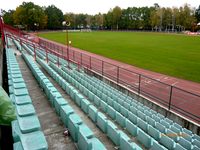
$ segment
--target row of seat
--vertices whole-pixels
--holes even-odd
[[[69,65],[68,67],[72,68],[76,68],[77,66],[77,65],[73,63],[69,63],[65,60],[62,58],[60,58],[50,53],[48,53],[48,59],[52,62],[56,64],[57,64],[59,60],[59,64],[61,65],[65,65],[63,66],[68,65]],[[36,48],[36,53],[39,58],[43,60],[46,60],[46,54],[45,50],[41,48],[41,49]],[[25,48],[32,56],[34,55],[33,50],[34,52],[34,48],[30,45],[29,45]],[[29,52],[30,51],[32,52]]]
[[[21,45],[19,41],[15,39],[13,39],[13,42],[19,51],[21,51]]]
[[[31,56],[24,53],[23,52],[23,57],[31,70],[36,79],[44,90],[51,104],[55,109],[56,113],[62,118],[62,120],[66,126],[69,130],[73,140],[78,143],[78,148],[81,150],[91,150],[96,148],[94,147],[97,147],[102,150],[106,149],[102,143],[95,137],[93,133],[87,125],[85,125],[80,117],[75,113],[73,109],[68,103],[61,95],[53,85],[46,77],[34,62]]]
[[[149,115],[151,111],[149,111],[150,109],[145,110],[146,114],[144,114],[144,110],[139,103],[135,104],[134,106],[130,107],[130,102],[128,103],[124,101],[117,101],[117,102],[112,100],[111,97],[107,97],[97,90],[96,91],[94,87],[90,90],[92,91],[102,99],[104,99],[104,102],[99,103],[99,99],[96,103],[96,105],[101,105],[103,111],[111,114],[111,118],[116,119],[118,112],[122,115],[126,117],[130,120],[132,124],[130,125],[134,125],[137,126],[151,136],[167,148],[172,147],[175,149],[181,147],[184,149],[183,147],[187,148],[188,149],[194,149],[199,147],[198,135],[193,135],[194,140],[192,140],[192,143],[186,140],[190,140],[190,136],[188,134],[192,133],[191,132],[191,131],[184,129],[182,131],[182,135],[179,133],[172,131],[171,132],[171,128],[169,129],[165,129],[165,126],[164,126],[158,122],[158,123],[151,118],[153,117]],[[161,123],[165,124],[163,125],[168,125],[168,122],[173,123],[172,121],[159,114],[155,115],[157,114],[153,110],[155,118],[160,119],[156,121],[158,121],[162,120]],[[71,73],[72,76],[80,77],[79,79],[81,79],[76,81],[78,81],[84,85],[84,81],[80,81],[85,77],[83,75],[82,77],[74,75],[76,73]],[[179,127],[180,129],[180,126],[176,123],[172,125],[172,129],[177,129]],[[171,140],[171,145],[167,143],[163,143],[163,138],[167,138],[170,142]],[[125,118],[123,118],[123,123],[120,119],[120,123],[124,128],[125,124]],[[61,73],[63,72],[58,68],[54,66],[54,70],[55,69]],[[135,107],[136,109],[138,104],[138,108],[143,109],[143,112],[139,110],[135,109]],[[101,87],[96,83],[93,84],[93,85],[97,87]],[[92,84],[86,84],[88,87],[86,88],[90,89],[88,86]],[[158,139],[155,136],[155,131],[157,134]],[[160,135],[169,135],[165,137],[164,137]],[[149,120],[151,124],[150,124],[146,121]],[[147,130],[151,129],[152,133]],[[87,89],[85,89],[85,93],[87,93]],[[114,107],[115,111],[111,108]],[[90,94],[87,96],[91,97]],[[49,65],[53,66],[52,64]],[[175,143],[178,142],[179,144]],[[136,134],[133,135],[136,136]],[[87,80],[90,81],[92,80]],[[108,107],[108,112],[107,110]]]
[[[138,119],[145,121],[145,122],[153,127],[153,130],[156,129],[160,132],[158,135],[171,135],[173,136],[169,136],[169,138],[180,144],[186,148],[191,149],[193,149],[199,147],[199,136],[194,134],[190,131],[173,122],[173,121],[154,111],[145,106],[144,106],[125,94],[119,91],[99,80],[95,78],[90,77],[85,74],[80,78],[85,80],[80,80],[81,83],[85,88],[90,90],[106,103],[108,103],[106,107],[104,107],[106,110],[107,106],[108,106],[112,105],[115,110],[114,114],[110,113],[114,115],[111,116],[115,116],[115,112],[119,111],[120,114],[121,110],[120,109],[124,110],[124,113],[127,114],[127,112],[124,108],[128,109],[131,113],[128,112],[128,118],[130,118],[131,114],[135,115],[131,121],[134,125],[138,126],[138,122],[142,125],[140,120],[138,121]],[[76,77],[75,74],[80,75],[77,71],[74,71],[73,73],[69,71],[70,75]],[[119,107],[118,107],[117,103],[124,107]],[[148,130],[151,126],[147,126]],[[149,134],[147,130],[144,131]],[[174,142],[170,142],[173,144],[174,146]],[[158,140],[160,141],[160,137]]]
[[[51,68],[43,61],[42,60],[38,58],[37,61],[59,84],[66,92],[66,93],[70,95],[70,96],[81,109],[89,116],[92,121],[96,123],[96,124],[104,133],[108,135],[108,137],[112,140],[115,145],[120,147],[120,149],[126,149],[128,150],[139,149],[137,150],[141,149],[138,145],[131,141],[131,139],[122,131],[118,129],[116,125],[111,122],[103,113],[99,112],[97,108],[89,101],[77,90],[67,82]]]
[[[110,90],[108,86],[104,83],[94,78],[92,78],[86,75],[85,76],[83,75],[82,79],[85,79],[85,81],[79,81],[83,84],[89,89],[93,90],[93,92],[106,101],[110,101],[110,99],[111,99],[118,102],[119,104],[123,106],[127,109],[133,111],[131,112],[139,116],[146,121],[147,117],[144,117],[145,115],[151,118],[156,122],[158,122],[164,126],[165,126],[166,129],[171,129],[179,134],[181,134],[181,133],[185,135],[184,138],[190,142],[195,142],[196,145],[199,146],[200,138],[200,136],[197,135],[192,133],[193,132],[189,130],[185,128],[184,128],[178,124],[158,113],[148,107],[147,107],[131,98],[127,96],[121,96],[125,94],[120,93],[120,96],[119,93],[118,94],[116,90]],[[80,73],[76,71],[75,72],[76,74],[80,76]],[[95,89],[90,86],[90,85],[91,85],[97,88]],[[154,126],[155,123],[151,124]],[[72,74],[71,74],[72,76],[74,75]]]
[[[135,107],[139,110],[143,112],[148,111],[153,115],[153,114],[157,116],[156,121],[160,122],[164,119],[167,123],[166,123],[164,122],[162,123],[167,125],[165,126],[169,126],[166,124],[173,124],[176,128],[180,129],[180,133],[181,131],[184,132],[186,134],[191,135],[190,140],[191,141],[196,140],[200,141],[200,136],[197,135],[192,133],[193,132],[189,130],[185,128],[184,128],[178,124],[158,113],[148,107],[147,107],[139,102],[138,102],[125,94],[117,90],[101,81],[95,78],[91,78],[91,77],[85,74],[84,74],[82,78],[83,79],[87,80],[82,82],[87,82],[82,84],[84,84],[90,88],[91,88],[87,83],[91,84],[92,86],[96,86],[96,91],[92,91],[95,92],[97,92],[98,96],[107,99],[110,97],[111,98],[116,101],[119,101],[119,103],[128,109],[133,105]],[[75,74],[80,75],[80,73],[76,71],[75,70]],[[104,94],[106,94],[108,97],[107,96],[106,98]],[[147,116],[149,115],[152,117],[150,114],[147,114]],[[72,76],[74,75],[72,74],[71,74]],[[120,101],[121,99],[123,101]],[[100,92],[97,91],[99,90]]]
[[[123,128],[129,129],[131,130],[127,130],[131,133],[135,131],[135,129],[130,127],[131,122],[123,116],[125,115],[118,112],[117,112],[105,102],[103,101],[99,98],[93,93],[85,88],[84,87],[82,84],[77,81],[76,81],[71,77],[68,75],[63,71],[56,67],[54,64],[50,63],[50,66],[57,71],[70,83],[77,88],[86,96],[87,96],[91,103],[94,103],[95,106],[99,108],[104,112],[108,114],[108,116],[114,120]],[[138,141],[142,143],[145,147],[155,149],[157,148],[161,149],[165,149],[164,147],[159,144],[159,143],[152,139],[151,140],[150,138],[151,142],[148,142],[148,139],[143,139],[144,135],[142,130],[140,129],[138,129],[139,134],[138,135],[137,137]],[[103,126],[104,127],[100,126],[100,129],[105,130],[105,124],[104,122]],[[93,121],[97,121],[94,119],[93,119]],[[92,117],[94,118],[96,117]],[[67,92],[67,89],[66,90]],[[96,111],[97,113],[97,110]],[[113,139],[114,141],[114,138]]]
[[[33,105],[24,81],[19,67],[17,62],[12,48],[8,48],[7,50],[6,48],[7,67],[8,75],[9,91],[10,97],[16,109],[16,113],[17,119],[13,121],[12,122],[12,134],[14,142],[14,149],[17,150],[21,149],[26,150],[33,150],[31,149],[37,150],[41,149],[43,150],[48,149],[48,146],[44,135],[42,131],[41,132],[41,128],[39,120],[37,116]]]

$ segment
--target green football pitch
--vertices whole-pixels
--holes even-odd
[[[79,33],[69,33],[69,40],[72,41],[72,46],[94,53],[110,58],[145,69],[188,80],[191,80],[196,82],[200,82],[200,36],[193,36],[173,34],[156,33],[134,32],[81,32]],[[66,32],[50,32],[48,33],[40,33],[39,36],[61,43],[66,44]]]

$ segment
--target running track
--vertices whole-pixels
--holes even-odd
[[[168,109],[171,89],[170,85],[174,87],[172,91],[171,103],[172,105],[170,110],[171,110],[195,122],[199,125],[200,123],[200,84],[190,81],[188,81],[165,75],[158,73],[146,70],[136,67],[117,61],[98,55],[76,48],[70,46],[69,51],[69,58],[79,63],[84,66],[90,66],[90,62],[91,60],[91,69],[101,74],[102,74],[102,66],[103,64],[103,75],[113,80],[117,81],[117,72],[119,72],[119,83],[125,85],[130,89],[134,91],[138,92],[139,80],[139,76],[135,72],[144,76],[141,76],[140,89],[140,94],[145,96],[158,103]],[[56,50],[56,51],[65,56],[67,56],[66,47],[62,52],[59,46],[63,48],[62,44],[45,39],[41,38],[41,39],[51,43],[54,45],[52,49]],[[197,95],[193,95],[189,93],[185,92],[180,89],[196,94]],[[121,67],[118,71],[116,66]],[[93,58],[90,60],[90,55]],[[102,64],[102,59],[105,62]],[[124,83],[129,83],[127,84]]]

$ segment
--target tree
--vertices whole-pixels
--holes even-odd
[[[16,12],[14,10],[10,10],[6,11],[4,10],[2,11],[4,23],[11,25],[14,25],[13,17],[13,13]]]
[[[76,15],[73,13],[66,13],[64,16],[64,20],[71,22],[70,23],[70,27],[68,28],[72,28],[76,29],[77,28],[76,21]]]
[[[86,19],[86,15],[84,14],[77,14],[75,20],[77,27],[77,28],[81,29],[79,28],[85,28],[87,25]]]
[[[112,9],[110,9],[107,14],[104,14],[105,21],[104,22],[104,27],[107,29],[112,29],[113,24],[113,20],[112,22],[113,18]]]
[[[200,22],[200,4],[199,6],[195,11],[195,16],[198,23]]]
[[[113,10],[112,12],[113,16],[113,22],[116,26],[117,31],[118,30],[118,26],[120,18],[121,18],[122,12],[121,8],[118,6],[116,6]]]
[[[64,20],[63,12],[55,6],[53,5],[49,6],[45,9],[45,14],[46,14],[48,18],[47,27],[49,29],[58,29],[62,28],[62,23]]]
[[[90,15],[86,15],[86,20],[85,18],[86,23],[86,27],[89,28],[91,28],[91,20],[92,16]]]
[[[42,29],[46,27],[47,21],[47,17],[44,12],[44,9],[41,7],[31,2],[25,3],[27,2],[23,2],[20,6],[16,8],[16,10],[13,14],[13,19],[15,24],[25,26],[27,27],[27,29],[35,30],[38,29]]]
[[[100,12],[98,15],[97,13],[94,17],[95,25],[97,28],[97,29],[101,29],[103,26],[104,18],[102,14]]]
[[[196,22],[195,17],[195,11],[193,9],[192,10],[188,4],[183,5],[185,6],[179,8],[178,20],[177,20],[180,25],[184,26],[185,29],[190,30],[191,30],[192,25]]]

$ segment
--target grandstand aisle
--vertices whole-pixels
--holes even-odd
[[[66,138],[63,134],[65,128],[63,124],[58,117],[48,101],[46,96],[39,86],[37,82],[33,76],[31,72],[24,61],[22,57],[18,51],[14,52],[17,53],[16,58],[22,73],[22,75],[24,79],[31,97],[35,109],[41,125],[42,130],[45,135],[46,139],[47,140],[49,149],[58,150],[66,149],[73,150],[77,149],[71,138],[67,137]]]
[[[107,136],[107,135],[102,132],[92,121],[81,109],[81,108],[77,106],[75,102],[72,100],[71,100],[70,96],[66,94],[66,93],[53,78],[49,76],[49,75],[44,69],[44,68],[40,67],[42,68],[40,68],[45,75],[46,76],[47,76],[50,81],[56,88],[60,93],[64,99],[66,99],[70,106],[74,109],[75,113],[79,115],[86,125],[88,125],[88,126],[93,132],[95,136],[96,137],[101,141],[108,150],[113,150],[115,149],[115,145],[114,144]]]

